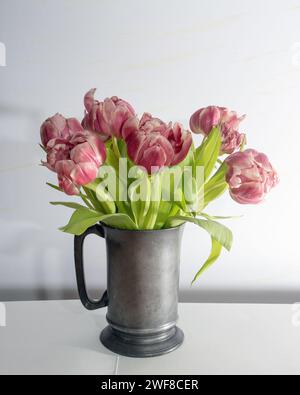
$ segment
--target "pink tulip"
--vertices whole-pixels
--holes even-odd
[[[45,162],[41,162],[50,170],[56,172],[56,163],[63,160],[67,160],[70,156],[70,149],[72,148],[72,144],[65,140],[55,139],[57,140],[52,140],[48,146],[47,151],[47,161]]]
[[[192,145],[192,136],[190,132],[184,129],[182,125],[176,122],[173,126],[170,124],[165,134],[165,136],[171,144],[174,152],[174,156],[171,165],[174,166],[182,162],[186,157]]]
[[[65,160],[57,162],[56,167],[58,174],[59,187],[67,194],[70,195],[78,195],[80,192],[80,186],[75,184],[71,175],[71,173],[74,167],[74,162],[70,160]]]
[[[150,114],[145,113],[140,121],[135,117],[128,120],[123,127],[123,136],[126,142],[128,155],[131,160],[137,165],[142,166],[147,169],[149,174],[153,170],[157,170],[165,166],[174,166],[183,161],[186,157],[192,144],[192,138],[191,133],[183,129],[181,125],[177,123],[173,126],[170,122],[169,126],[157,118],[153,118]]]
[[[229,156],[225,161],[228,167],[228,171],[226,179],[229,185],[231,197],[237,202],[241,204],[257,204],[263,201],[267,193],[278,184],[279,180],[277,174],[266,155],[258,152],[252,149],[249,149],[243,152],[238,152]]]
[[[226,124],[221,125],[222,143],[221,154],[231,154],[238,150],[239,149],[246,143],[246,135],[242,133],[239,133],[237,130],[229,128]]]
[[[228,110],[229,109],[223,107],[209,106],[209,107],[201,109],[193,114],[190,120],[190,126],[192,131],[197,134],[203,134],[204,136],[208,136],[214,127],[220,126],[222,137],[222,145],[221,154],[231,154],[240,148],[244,143],[246,136],[238,131],[240,123],[245,119],[245,116],[239,117],[236,112]]]
[[[81,131],[72,135],[72,137],[68,141],[56,139],[51,141],[50,145],[48,144],[47,162],[43,164],[58,174],[59,184],[60,186],[67,194],[71,195],[78,194],[81,186],[88,184],[96,179],[99,168],[106,160],[106,148],[99,135],[92,132],[85,131]]]
[[[85,95],[84,102],[86,113],[84,118],[82,124],[85,129],[97,132],[102,135],[104,140],[114,136],[118,138],[122,138],[122,129],[125,122],[131,117],[135,115],[135,112],[131,105],[125,101],[114,96],[114,97],[105,99],[104,102],[100,102],[94,99],[94,96],[96,89],[92,89]]]
[[[42,143],[44,147],[47,147],[49,143],[56,139],[68,140],[72,134],[83,130],[83,129],[78,120],[74,118],[66,119],[61,114],[57,114],[52,117],[47,119],[42,125],[40,130],[41,138]]]

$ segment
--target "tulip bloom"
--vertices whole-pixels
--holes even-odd
[[[77,119],[73,118],[67,119],[61,115],[57,114],[52,117],[47,119],[42,125],[40,130],[41,140],[44,147],[47,148],[48,144],[53,144],[53,140],[59,139],[67,141],[75,132],[84,131],[80,123]]]
[[[128,155],[131,160],[137,165],[142,166],[147,169],[149,175],[153,169],[159,169],[166,166],[175,166],[185,159],[189,151],[192,144],[192,137],[190,132],[185,130],[181,125],[177,123],[168,125],[157,118],[153,118],[150,114],[145,113],[140,121],[136,117],[128,120],[123,127],[123,136],[126,142]]]
[[[222,143],[221,154],[231,154],[240,148],[244,143],[246,136],[238,131],[240,123],[245,119],[245,116],[239,117],[236,112],[230,111],[226,108],[222,107],[211,106],[201,109],[193,114],[190,120],[190,126],[192,131],[197,134],[203,134],[204,136],[208,136],[214,127],[219,126],[222,134]]]
[[[70,149],[74,146],[68,142],[68,141],[60,139],[55,139],[57,140],[53,140],[48,144],[47,149],[47,161],[45,162],[41,162],[50,170],[56,172],[56,164],[60,161],[69,159],[70,155]]]
[[[268,192],[279,183],[278,176],[275,170],[269,161],[267,156],[252,149],[248,149],[248,150],[230,155],[225,162],[228,167],[228,172],[226,178],[229,185],[231,197],[237,202],[241,204],[257,204],[263,201]]]
[[[100,133],[103,137],[103,141],[113,136],[117,138],[122,138],[122,129],[125,122],[130,118],[135,115],[135,112],[131,105],[125,101],[115,96],[114,97],[105,99],[104,102],[100,102],[94,99],[94,96],[96,89],[92,89],[85,95],[84,102],[86,113],[82,123],[82,125],[85,129]]]
[[[68,141],[60,140],[53,140],[48,149],[46,166],[57,173],[60,187],[69,195],[79,194],[80,187],[88,184],[96,179],[99,168],[106,160],[106,149],[104,144],[99,136],[92,132],[84,131],[73,134],[72,136]]]

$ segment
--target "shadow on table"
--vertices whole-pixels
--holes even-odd
[[[274,304],[292,304],[296,302],[300,302],[300,289],[283,290],[270,290],[266,291],[262,290],[257,291],[241,289],[241,290],[199,290],[182,290],[180,293],[180,302],[185,303],[235,303]],[[78,299],[78,293],[74,286],[74,289],[61,289],[57,290],[44,288],[42,289],[37,288],[25,289],[4,288],[0,289],[0,301],[4,302],[9,301],[20,301],[43,300],[69,300]],[[99,290],[91,290],[93,294],[99,294]]]

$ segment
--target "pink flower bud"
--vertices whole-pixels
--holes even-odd
[[[263,201],[267,193],[278,184],[279,181],[277,173],[269,161],[267,156],[252,149],[249,149],[243,152],[238,152],[229,156],[225,161],[228,167],[228,171],[226,179],[229,185],[231,197],[237,202],[241,204],[257,204]]]
[[[209,106],[209,107],[201,109],[193,114],[190,120],[190,126],[192,131],[197,134],[203,134],[204,136],[208,136],[214,127],[219,126],[222,134],[222,145],[221,154],[231,154],[240,148],[244,143],[246,136],[238,131],[240,123],[245,119],[245,116],[239,117],[236,112],[228,110],[229,109],[223,107]]]
[[[57,114],[52,117],[46,120],[42,125],[40,131],[42,144],[46,149],[48,145],[52,140],[59,139],[68,140],[72,134],[83,130],[83,129],[78,120],[74,118],[66,119],[61,114]]]
[[[125,122],[131,117],[135,115],[135,111],[129,103],[117,97],[108,98],[103,101],[105,102],[100,102],[94,99],[94,96],[96,89],[92,89],[85,95],[84,102],[86,114],[82,122],[84,128],[101,134],[104,140],[114,136],[118,138],[122,138],[122,129]]]
[[[153,117],[149,114],[145,113],[140,121],[136,118],[132,118],[127,121],[123,128],[123,137],[125,138],[129,158],[137,165],[142,166],[147,169],[149,174],[153,168],[159,169],[165,166],[173,166],[183,161],[186,157],[192,144],[192,137],[190,132],[184,130],[179,123],[166,125],[163,121]]]
[[[196,134],[202,134],[208,136],[214,127],[219,125],[221,120],[221,111],[219,107],[214,106],[210,106],[199,110],[193,114],[190,120],[190,127],[192,131]]]

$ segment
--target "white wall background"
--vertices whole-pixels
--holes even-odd
[[[6,45],[7,66],[0,69],[0,300],[39,298],[61,298],[76,295],[73,262],[72,237],[58,232],[57,228],[67,222],[70,210],[49,206],[48,201],[62,198],[44,185],[46,181],[55,181],[55,176],[38,165],[42,155],[39,146],[39,126],[44,119],[58,111],[67,116],[81,117],[83,113],[82,97],[90,87],[98,87],[98,97],[118,95],[129,100],[140,113],[146,110],[166,120],[179,120],[187,125],[190,114],[199,107],[212,104],[225,105],[249,116],[243,125],[251,146],[268,153],[280,173],[281,184],[261,207],[240,207],[225,197],[210,207],[210,213],[221,215],[245,214],[241,220],[229,221],[235,235],[235,243],[231,254],[225,253],[220,261],[191,289],[190,280],[208,254],[210,247],[208,236],[193,226],[187,226],[183,245],[181,287],[182,300],[197,301],[249,301],[292,302],[300,300],[299,200],[300,90],[300,0],[42,0],[0,0],[0,41]],[[86,245],[90,288],[105,289],[105,249],[102,240],[91,238]]]

